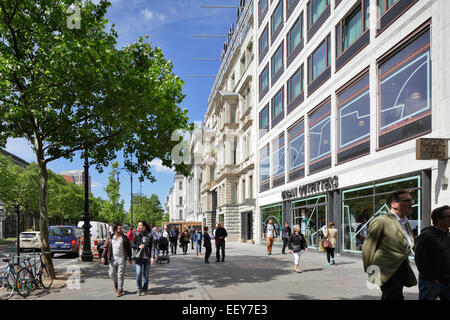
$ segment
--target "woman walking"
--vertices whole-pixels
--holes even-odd
[[[133,242],[132,246],[133,250],[133,259],[135,260],[136,266],[137,295],[141,296],[145,295],[148,288],[149,282],[149,278],[150,264],[154,264],[155,253],[155,249],[153,245],[153,239],[151,231],[149,227],[145,221],[139,221],[138,224],[139,232],[135,234],[133,238]],[[142,284],[142,275],[144,277],[144,281]]]
[[[212,252],[211,243],[211,237],[208,232],[208,228],[206,225],[204,228],[203,240],[204,238],[204,244],[203,244],[206,250],[205,255],[205,263],[209,264],[209,258]]]
[[[336,246],[337,241],[338,231],[334,226],[334,222],[328,222],[328,227],[324,230],[323,235],[323,245],[325,248],[327,252],[327,257],[328,265],[334,265],[335,263],[334,257],[334,253]],[[331,258],[331,264],[330,261],[330,256]]]
[[[188,230],[188,229],[185,228],[180,238],[180,242],[183,250],[184,255],[188,254],[187,253],[188,245],[190,241],[190,234]]]
[[[196,246],[196,255],[198,256],[200,252],[201,255],[201,249],[203,237],[201,232],[200,229],[197,229],[194,235],[194,237],[193,241],[195,242]]]
[[[293,253],[294,257],[295,266],[295,270],[297,273],[301,273],[301,270],[299,268],[299,264],[301,252],[301,250],[306,250],[304,251],[308,252],[307,244],[303,234],[300,231],[300,226],[296,225],[293,227],[294,231],[289,238],[288,243],[289,253]]]

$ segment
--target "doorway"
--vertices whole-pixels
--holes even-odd
[[[251,211],[249,212],[245,212],[241,213],[241,238],[245,241],[249,240],[253,240],[253,212]]]

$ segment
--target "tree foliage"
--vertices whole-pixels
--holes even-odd
[[[133,200],[133,223],[136,227],[137,221],[142,220],[146,221],[147,223],[151,223],[155,226],[160,226],[162,221],[163,215],[163,210],[161,204],[157,195],[153,194],[149,197],[141,194],[133,195],[134,202]]]
[[[112,162],[112,170],[109,176],[108,184],[104,189],[107,195],[108,200],[103,201],[101,208],[100,215],[103,219],[105,221],[111,224],[116,222],[125,223],[125,218],[124,201],[120,199],[120,194],[119,190],[120,184],[116,179],[118,167],[119,166],[118,162]]]

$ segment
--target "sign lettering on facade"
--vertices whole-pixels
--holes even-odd
[[[416,160],[448,160],[448,139],[438,138],[420,138],[416,140]]]
[[[317,181],[304,185],[299,186],[299,187],[286,190],[282,192],[282,199],[284,200],[294,198],[303,197],[314,194],[319,193],[330,191],[337,189],[339,185],[338,180],[338,176],[332,177]]]

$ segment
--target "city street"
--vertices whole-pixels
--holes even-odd
[[[65,286],[46,292],[38,292],[25,299],[30,300],[200,300],[305,300],[313,299],[328,300],[379,300],[381,295],[379,290],[367,289],[366,284],[366,276],[363,272],[362,262],[360,257],[336,256],[336,265],[327,267],[326,254],[314,252],[303,253],[300,265],[303,273],[295,274],[292,254],[281,255],[281,247],[275,247],[272,255],[267,257],[265,246],[236,243],[227,243],[226,259],[225,263],[215,263],[214,249],[209,265],[204,263],[203,256],[197,256],[190,248],[186,256],[178,254],[171,257],[171,264],[151,265],[149,293],[145,296],[136,296],[135,265],[127,266],[123,297],[117,298],[113,292],[112,282],[108,277],[108,267],[97,261],[93,263],[84,263],[73,259],[57,265],[58,272],[68,273],[81,270],[78,289],[76,284],[78,277],[74,272]],[[405,300],[418,300],[418,287],[404,289]],[[15,296],[11,300],[22,299],[21,297]],[[417,270],[413,263],[413,268],[417,275]]]

